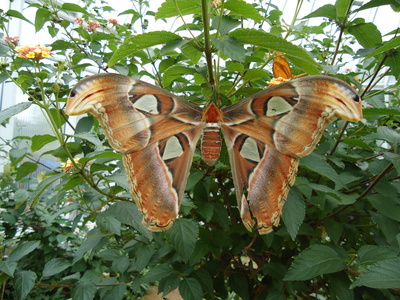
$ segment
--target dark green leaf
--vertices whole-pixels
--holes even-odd
[[[385,201],[382,201],[382,195],[378,194],[376,194],[368,197],[369,202],[381,213],[386,216],[396,221],[400,222],[400,198],[394,197],[385,197]]]
[[[381,34],[375,24],[371,23],[364,23],[360,24],[356,24],[348,27],[348,29],[349,33],[353,35],[361,45],[365,48],[370,48],[375,47],[381,44],[382,42],[382,38]]]
[[[180,282],[179,287],[179,291],[184,300],[201,300],[202,298],[202,289],[200,283],[194,278],[185,278]]]
[[[245,275],[241,273],[235,273],[230,276],[228,283],[230,287],[240,298],[240,299],[247,300],[249,299],[249,285],[247,279]]]
[[[33,172],[37,170],[38,166],[37,164],[30,162],[26,161],[28,162],[25,162],[17,168],[17,173],[16,180],[20,180],[28,175]]]
[[[240,42],[244,44],[248,44],[265,48],[277,51],[283,52],[290,61],[298,67],[306,72],[310,74],[319,74],[319,66],[309,55],[304,49],[289,42],[282,38],[277,36],[260,30],[252,29],[244,29],[240,28],[230,33],[229,36],[236,38]]]
[[[0,271],[10,276],[13,276],[17,266],[17,262],[7,260],[5,261],[0,261]]]
[[[163,75],[163,85],[165,86],[169,86],[175,79],[180,78],[184,75],[189,74],[193,75],[193,74],[198,72],[193,68],[178,65],[174,65],[165,70],[165,71]]]
[[[400,110],[395,108],[374,108],[370,107],[368,108],[364,108],[363,111],[363,116],[366,117],[376,116],[385,115],[391,115],[395,116],[396,115],[400,115]]]
[[[160,19],[172,17],[182,16],[192,14],[196,14],[201,13],[201,7],[198,1],[192,0],[169,0],[162,3],[162,4],[158,9],[155,15],[156,19]]]
[[[158,265],[152,268],[143,276],[143,280],[146,282],[153,282],[158,281],[166,277],[167,277],[174,271],[169,263],[165,264]]]
[[[94,282],[86,281],[84,282],[79,282],[78,284],[74,285],[74,287],[72,291],[72,297],[73,299],[90,300],[94,299],[97,288]]]
[[[119,221],[107,211],[106,211],[98,213],[96,217],[96,218],[98,226],[104,227],[106,229],[110,232],[116,234],[116,235],[120,235],[121,226],[121,222]]]
[[[212,20],[212,26],[214,29],[218,29],[220,34],[223,36],[225,35],[233,29],[241,24],[241,22],[229,16],[215,16]]]
[[[328,18],[332,20],[336,20],[336,15],[337,17],[335,6],[331,4],[327,4],[317,9],[303,18],[307,19],[306,18],[320,17],[324,17]]]
[[[386,42],[384,42],[383,46],[380,47],[376,49],[367,55],[364,59],[367,59],[373,57],[377,55],[385,52],[391,50],[400,46],[400,36],[398,36]]]
[[[31,150],[34,152],[39,150],[44,146],[58,139],[54,136],[47,134],[43,134],[45,135],[34,135],[32,138]]]
[[[296,188],[292,188],[288,195],[287,200],[285,204],[282,209],[282,218],[290,235],[293,241],[295,239],[301,224],[303,223],[305,215],[305,205],[304,200],[300,192]]]
[[[366,286],[371,288],[384,289],[389,289],[391,288],[396,289],[400,288],[400,258],[393,258],[395,259],[390,259],[379,262],[371,266],[366,270],[355,280],[351,286],[353,288],[359,286]]]
[[[198,223],[192,220],[179,218],[175,221],[173,225],[166,233],[172,244],[184,261],[187,261],[192,254],[195,247],[196,242],[199,235],[199,227]]]
[[[154,46],[167,43],[175,40],[180,39],[180,36],[171,32],[165,31],[153,31],[137,35],[127,38],[124,42],[113,54],[108,63],[109,67],[115,64],[119,61],[128,56],[132,56],[136,51],[148,48]]]
[[[40,242],[38,241],[29,241],[24,243],[23,243],[14,248],[9,257],[8,261],[18,261],[23,257],[35,250],[39,246]]]
[[[0,124],[2,123],[11,117],[25,110],[31,106],[32,102],[22,102],[15,105],[0,111]]]
[[[316,277],[320,275],[334,273],[343,270],[346,266],[345,262],[342,260],[336,251],[329,247],[324,245],[313,245],[305,250],[296,257],[289,270],[283,279],[287,281],[300,280],[308,280],[312,278]]]
[[[45,264],[44,269],[42,275],[44,277],[48,277],[53,276],[63,271],[69,267],[70,267],[71,264],[69,262],[62,258],[54,258]]]
[[[230,0],[224,3],[224,8],[230,10],[230,14],[233,15],[237,15],[254,20],[255,22],[259,23],[264,19],[256,9],[254,6],[248,3],[243,0]]]
[[[221,40],[216,38],[212,38],[211,40],[214,46],[221,52],[233,60],[239,61],[240,62],[244,62],[245,60],[245,50],[243,47],[243,45],[233,38],[228,37],[226,38]]]
[[[36,188],[32,193],[30,197],[30,201],[32,202],[37,200],[40,196],[51,184],[65,176],[67,175],[64,173],[57,173],[59,174],[52,175],[46,178],[42,181],[39,184]]]
[[[394,249],[386,246],[368,245],[364,245],[359,249],[358,254],[359,263],[362,264],[366,264],[368,265],[376,263],[383,260],[392,259],[396,258],[398,255],[398,249],[397,251]]]
[[[21,271],[16,273],[14,280],[14,284],[15,290],[17,296],[17,300],[21,300],[25,299],[30,292],[34,286],[37,276],[34,272],[30,271]]]

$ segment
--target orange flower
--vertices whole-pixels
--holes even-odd
[[[35,60],[39,60],[44,58],[48,58],[51,54],[52,56],[51,49],[53,48],[40,45],[27,45],[23,46],[19,46],[14,49],[19,53],[17,55],[22,58]]]
[[[79,26],[83,25],[84,19],[85,18],[75,18],[75,20],[74,20],[76,24],[80,25]]]
[[[13,44],[15,47],[18,44],[19,40],[19,36],[12,37],[6,36],[7,37],[3,37],[3,39],[6,43]]]
[[[109,18],[108,20],[108,24],[109,23],[116,26],[118,25],[118,20],[114,18]]]
[[[99,22],[95,21],[89,20],[87,29],[92,32],[96,31],[96,29],[100,27],[100,26]]]

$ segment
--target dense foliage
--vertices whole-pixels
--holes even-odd
[[[296,14],[290,24],[282,23],[280,11],[272,4],[239,0],[217,1],[167,0],[155,12],[149,11],[148,1],[132,0],[132,7],[119,14],[131,17],[129,24],[120,24],[115,19],[105,20],[104,12],[113,12],[113,8],[103,2],[85,1],[86,6],[43,0],[28,5],[37,9],[33,25],[37,31],[44,30],[54,39],[50,49],[43,47],[38,50],[18,47],[16,39],[7,35],[7,24],[17,19],[30,23],[21,12],[14,10],[0,11],[0,26],[6,43],[0,44],[1,66],[1,81],[14,82],[30,99],[0,112],[0,123],[6,126],[8,119],[31,106],[39,106],[52,133],[16,137],[12,141],[2,140],[2,157],[8,161],[0,178],[1,299],[136,299],[154,284],[165,295],[178,287],[183,299],[398,299],[400,295],[400,158],[399,151],[400,91],[397,84],[383,88],[377,84],[390,76],[399,81],[400,41],[397,28],[383,36],[376,26],[359,17],[359,13],[387,4],[397,11],[400,5],[398,0],[369,0],[362,6],[354,6],[352,0],[337,0],[335,5],[322,6],[301,20]],[[226,152],[213,169],[205,165],[196,152],[181,210],[181,216],[166,233],[150,233],[141,224],[142,217],[131,200],[120,155],[111,149],[97,121],[91,116],[84,116],[74,127],[62,110],[72,86],[90,70],[119,73],[145,79],[200,105],[212,99],[228,105],[265,88],[272,78],[271,65],[277,52],[282,52],[290,62],[293,74],[328,74],[353,84],[364,100],[364,120],[350,124],[339,120],[330,125],[313,154],[301,160],[297,179],[284,207],[281,225],[265,237],[246,230],[240,220]],[[150,16],[167,21],[178,19],[182,25],[172,31],[147,31]],[[64,164],[54,167],[45,166],[45,172],[35,173],[48,155]],[[307,21],[322,16],[320,25],[312,26]],[[298,0],[297,13],[304,1]],[[134,31],[139,23],[142,32]],[[349,69],[349,61],[357,63]]]

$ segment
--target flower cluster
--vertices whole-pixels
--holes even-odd
[[[113,24],[111,25],[117,26],[118,24],[118,20],[114,18],[109,18],[108,21],[108,23]]]
[[[22,46],[19,46],[14,49],[18,52],[17,56],[23,58],[28,59],[39,60],[44,58],[48,58],[51,54],[52,56],[51,49],[53,48],[40,45],[26,45]]]
[[[79,24],[77,25],[82,26],[84,21],[84,18],[75,18],[75,20],[74,20],[76,24]]]
[[[100,26],[100,23],[96,21],[89,20],[88,22],[88,26],[87,27],[88,31],[93,32],[95,32],[97,28],[101,27]]]
[[[15,46],[18,44],[19,40],[19,36],[12,37],[6,36],[7,37],[3,37],[3,39],[6,43],[11,44],[13,44]]]
[[[64,172],[69,172],[73,167],[74,169],[74,163],[70,160],[68,159],[66,163],[61,163],[61,167],[63,168]],[[74,160],[75,163],[79,163],[79,158],[75,159]]]

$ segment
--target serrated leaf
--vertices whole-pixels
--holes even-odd
[[[98,214],[97,213],[96,220],[98,225],[117,235],[120,235],[121,226],[121,222],[119,221],[112,215],[107,211],[105,211]]]
[[[282,209],[282,218],[288,231],[290,236],[294,241],[297,234],[301,224],[303,223],[305,215],[305,205],[304,200],[301,194],[297,189],[293,188],[289,193],[285,204]]]
[[[78,12],[85,14],[88,14],[88,12],[80,5],[73,3],[63,3],[62,5],[62,9],[65,10],[71,11]]]
[[[359,249],[358,254],[359,263],[362,264],[371,264],[376,263],[383,260],[392,259],[396,258],[398,255],[398,251],[395,251],[394,249],[387,246],[368,245],[364,245]]]
[[[319,69],[320,67],[309,55],[304,49],[289,42],[282,38],[277,36],[260,30],[252,29],[246,29],[240,28],[230,33],[229,36],[236,38],[240,42],[244,44],[248,44],[282,52],[292,63],[304,71],[311,75],[320,73]]]
[[[223,36],[229,32],[233,29],[241,24],[239,21],[229,16],[215,16],[212,20],[212,27],[215,29],[219,30],[220,35]]]
[[[324,17],[328,18],[332,20],[336,20],[336,15],[337,17],[335,6],[331,4],[327,4],[317,9],[311,13],[304,17],[304,19],[308,18],[319,17]]]
[[[355,280],[351,286],[353,288],[359,286],[366,286],[372,288],[383,289],[387,289],[391,288],[396,289],[400,288],[400,258],[395,258],[393,259],[385,260],[377,263],[371,266],[366,270]]]
[[[132,56],[136,51],[148,48],[154,46],[167,43],[175,40],[180,39],[180,36],[174,33],[167,31],[154,31],[136,35],[128,38],[124,42],[113,54],[108,63],[109,67],[115,64],[119,61],[128,56]]]
[[[29,241],[22,244],[20,244],[16,247],[14,248],[9,257],[8,261],[18,261],[23,257],[30,253],[38,247],[40,243],[39,241]]]
[[[170,275],[174,271],[169,263],[165,264],[161,264],[151,268],[143,277],[144,282],[153,282],[158,281]]]
[[[255,22],[259,23],[264,19],[262,15],[258,12],[254,6],[248,3],[243,0],[231,0],[224,3],[224,8],[230,10],[230,14],[243,16],[243,17],[254,20]]]
[[[109,208],[109,213],[121,222],[133,226],[137,230],[144,236],[149,240],[152,240],[152,233],[145,228],[141,222],[144,215],[140,214],[135,204],[130,202],[122,201],[118,201]]]
[[[184,300],[201,300],[202,298],[202,289],[200,283],[194,278],[185,278],[180,282],[179,287],[179,291]]]
[[[328,246],[322,245],[313,245],[302,252],[297,256],[291,265],[289,270],[286,274],[283,280],[287,281],[304,280],[308,280],[315,277],[320,275],[334,273],[343,270],[346,266],[345,262],[341,259],[337,252]]]
[[[95,283],[88,281],[84,281],[86,282],[81,282],[75,285],[72,291],[72,299],[89,300],[94,299],[95,294],[97,290]]]
[[[300,163],[301,166],[303,166],[308,169],[321,175],[334,181],[336,185],[337,188],[341,188],[345,187],[345,184],[342,179],[335,170],[329,164],[325,159],[325,158],[313,153],[312,154],[305,157],[301,158]]]
[[[34,272],[30,271],[22,271],[17,273],[16,274],[14,280],[14,286],[16,295],[18,300],[22,300],[25,299],[30,292],[34,286],[37,276]]]
[[[197,71],[193,68],[178,65],[174,65],[166,69],[163,75],[163,85],[166,86],[170,85],[175,79],[180,78],[184,75],[197,73]]]
[[[32,104],[32,102],[22,102],[10,107],[0,111],[0,124],[2,123],[11,117],[25,110],[31,106]]]
[[[100,244],[105,240],[108,240],[103,236],[105,235],[101,234],[98,228],[95,228],[88,232],[87,237],[87,238],[76,251],[73,260],[72,264],[74,264],[82,258],[84,254],[92,249],[96,246]]]
[[[385,201],[382,201],[382,195],[380,194],[376,194],[368,197],[369,202],[371,203],[373,207],[379,211],[379,212],[387,217],[399,222],[400,222],[400,200],[399,198],[389,197],[385,197]]]
[[[8,10],[5,14],[5,15],[16,18],[23,20],[31,24],[33,23],[25,17],[22,13],[16,10],[10,10],[12,9]]]
[[[155,15],[155,19],[160,19],[172,17],[183,16],[191,14],[196,14],[201,13],[201,7],[198,1],[194,0],[170,0],[162,3],[162,4],[158,9]]]
[[[39,165],[28,161],[26,162],[25,162],[17,168],[16,177],[16,181],[20,180],[28,175],[33,172],[37,170],[38,166]]]
[[[45,135],[34,135],[32,138],[31,150],[34,152],[39,150],[44,146],[58,139],[54,136],[47,134],[43,134]]]
[[[195,221],[187,219],[177,219],[174,223],[172,227],[166,232],[166,234],[179,255],[181,256],[184,261],[187,261],[192,254],[199,234],[199,225]]]
[[[236,39],[229,37],[228,37],[221,40],[216,38],[212,38],[211,40],[214,46],[221,52],[233,60],[239,61],[240,62],[244,62],[245,60],[245,50],[242,44],[237,41]]]
[[[69,267],[70,267],[71,264],[67,261],[65,259],[59,258],[54,258],[45,264],[42,275],[44,277],[48,277],[53,276],[63,271]]]
[[[375,24],[371,23],[361,23],[363,24],[358,24],[349,26],[348,29],[349,33],[353,35],[361,45],[365,48],[370,48],[375,47],[381,44],[382,42],[382,37],[380,32]]]
[[[13,276],[17,266],[17,262],[6,260],[8,261],[0,261],[0,271],[10,276]]]

